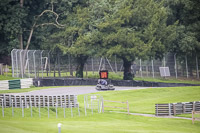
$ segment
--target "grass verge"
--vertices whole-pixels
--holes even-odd
[[[140,113],[155,114],[155,104],[162,103],[170,103],[185,102],[200,101],[200,86],[197,86],[193,87],[173,87],[157,88],[153,88],[136,90],[116,91],[106,91],[98,92],[98,94],[102,95],[105,100],[119,101],[123,101],[125,102],[128,100],[130,106],[130,110],[131,112]],[[118,104],[112,103],[104,103],[106,106],[106,104],[109,106],[119,106]],[[83,99],[83,97],[82,95],[78,97],[79,100]],[[123,105],[121,106],[126,107],[126,105]],[[83,103],[83,101],[80,101],[80,103]]]
[[[17,93],[28,92],[36,90],[47,89],[52,88],[65,87],[67,86],[54,86],[40,87],[36,87],[32,86],[34,87],[21,89],[16,89],[4,90],[0,90],[0,94],[7,93]]]
[[[139,81],[143,81],[156,82],[171,83],[179,83],[194,84],[200,84],[200,80],[194,79],[187,79],[183,78],[179,79],[173,78],[152,78],[148,77],[150,78],[146,77],[142,78],[141,77],[138,77],[134,78],[134,80]]]
[[[167,133],[171,132],[176,133],[188,133],[190,132],[195,133],[199,133],[200,127],[200,122],[195,122],[194,126],[190,120],[171,119],[161,118],[154,118],[139,116],[134,116],[130,115],[130,116],[124,114],[108,113],[102,114],[96,114],[85,117],[84,116],[71,118],[61,119],[48,119],[40,118],[42,119],[31,118],[15,119],[17,118],[6,119],[4,118],[0,120],[0,132],[13,133],[13,132],[18,133],[54,133],[58,131],[57,124],[62,123],[61,132],[80,133],[86,133],[90,132],[95,133],[123,133],[134,132],[143,133],[141,132],[150,133]]]
[[[143,133],[141,132],[150,133],[167,133],[171,132],[176,133],[186,133],[190,132],[195,133],[199,133],[200,129],[200,122],[195,122],[194,126],[191,120],[174,119],[162,118],[155,118],[139,116],[134,116],[125,114],[109,113],[108,110],[103,114],[98,114],[96,111],[92,116],[91,110],[87,110],[88,112],[87,116],[84,115],[84,101],[83,99],[84,95],[78,96],[78,100],[80,104],[80,110],[81,116],[79,117],[77,112],[77,108],[73,108],[73,117],[72,119],[70,109],[66,109],[66,118],[63,118],[63,109],[59,108],[58,111],[58,118],[56,118],[55,112],[55,108],[50,109],[50,118],[48,118],[47,112],[47,108],[41,108],[41,118],[39,118],[38,113],[38,108],[33,108],[33,116],[31,119],[30,112],[30,108],[24,110],[25,114],[25,118],[22,118],[22,112],[20,108],[14,110],[15,114],[12,118],[12,108],[5,108],[5,116],[3,119],[1,109],[0,112],[0,132],[13,133],[13,132],[18,133],[54,133],[58,131],[57,126],[58,123],[62,123],[62,132],[79,133],[89,133],[87,132],[100,133],[104,132],[109,133],[126,133],[130,132]],[[174,87],[172,88],[154,88],[138,90],[114,91],[106,91],[95,93],[103,96],[105,100],[109,100],[124,101],[128,100],[130,105],[130,111],[133,112],[144,113],[148,113],[153,114],[155,109],[155,103],[163,103],[195,101],[199,101],[200,87]]]

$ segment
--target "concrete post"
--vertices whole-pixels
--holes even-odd
[[[63,124],[59,123],[58,123],[57,127],[58,125],[58,133],[61,133],[61,125]]]

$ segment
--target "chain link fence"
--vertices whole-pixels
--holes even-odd
[[[57,77],[74,77],[76,69],[77,64],[76,63],[76,59],[71,55],[64,55],[60,53],[54,53],[50,51],[42,50],[29,50],[25,51],[25,50],[14,49],[11,51],[12,67],[12,77],[31,78]],[[176,54],[169,53],[164,56],[163,60],[145,60],[137,59],[132,63],[131,70],[135,75],[135,77],[142,77],[140,78],[146,77],[157,78],[161,77],[161,67],[167,68],[169,71],[170,77],[177,78],[194,78],[199,79],[199,68],[200,66],[199,59],[196,55],[194,56],[180,56]],[[86,78],[89,75],[98,75],[99,70],[103,68],[107,69],[110,73],[117,74],[122,76],[123,70],[123,61],[115,56],[110,58],[96,57],[89,57],[86,62],[84,66],[84,74]]]

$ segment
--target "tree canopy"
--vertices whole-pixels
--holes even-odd
[[[168,0],[170,1],[166,1],[166,5],[168,6],[170,10],[170,14],[168,18],[168,23],[174,23],[172,22],[178,21],[178,25],[176,29],[176,40],[172,43],[169,51],[171,51],[182,55],[186,55],[197,54],[199,55],[200,51],[200,7],[196,5],[200,5],[200,1],[194,0],[174,0],[176,1]]]
[[[123,60],[124,65],[124,79],[132,79],[133,75],[131,73],[131,63],[137,58],[146,59],[150,57],[155,58],[161,58],[166,51],[166,48],[169,42],[174,40],[175,33],[174,28],[177,25],[167,25],[167,12],[165,7],[164,7],[162,2],[158,2],[153,0],[129,0],[125,1],[115,1],[115,5],[114,8],[118,7],[117,10],[113,11],[112,14],[107,15],[105,21],[98,25],[99,30],[103,33],[103,45],[107,48],[106,55],[110,56],[115,55]]]
[[[83,77],[83,71],[84,65],[89,56],[105,56],[110,57],[114,55],[123,60],[124,72],[124,79],[127,80],[132,79],[133,75],[130,70],[132,62],[138,59],[145,59],[156,58],[161,59],[165,53],[170,52],[177,53],[183,56],[200,53],[200,12],[199,1],[193,0],[124,0],[40,0],[31,0],[27,1],[21,0],[2,0],[0,4],[0,21],[0,55],[8,55],[13,48],[40,49],[51,49],[58,48],[65,54],[69,54],[76,58],[77,63],[76,74],[77,77]]]

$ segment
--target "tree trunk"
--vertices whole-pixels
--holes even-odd
[[[22,26],[20,30],[21,30],[21,32],[19,36],[20,48],[21,49],[23,49],[23,35]],[[20,0],[20,4],[21,8],[23,8],[24,0]]]
[[[88,56],[80,56],[78,57],[77,58],[77,62],[76,73],[76,77],[81,78],[83,78],[83,74],[84,64],[86,63]]]
[[[23,33],[21,33],[20,32],[19,37],[20,49],[23,49]],[[21,31],[22,32],[22,28]]]
[[[126,60],[128,59],[123,58],[123,63],[124,71],[124,75],[123,79],[126,80],[133,80],[134,75],[131,71],[131,61]]]

